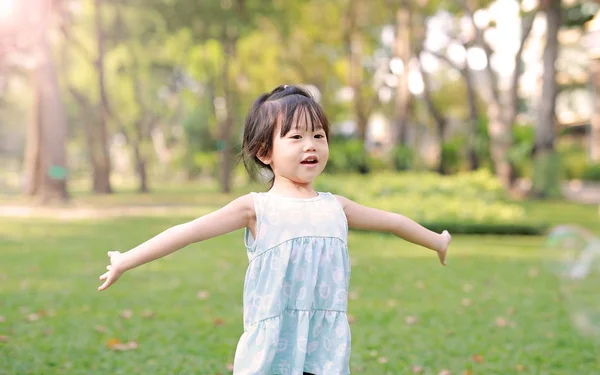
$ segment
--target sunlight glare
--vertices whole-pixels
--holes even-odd
[[[9,19],[14,15],[15,11],[16,0],[0,0],[0,22]]]

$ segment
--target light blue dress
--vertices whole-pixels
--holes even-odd
[[[233,375],[301,375],[306,372],[318,375],[349,375],[349,361],[351,349],[351,335],[347,315],[347,301],[350,273],[350,264],[347,246],[348,221],[341,205],[331,193],[319,193],[315,198],[289,198],[266,193],[252,193],[257,218],[256,239],[246,228],[245,241],[249,262],[244,284],[244,331],[236,348]]]

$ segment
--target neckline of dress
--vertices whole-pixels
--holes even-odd
[[[265,192],[266,195],[287,200],[294,201],[308,202],[317,200],[321,199],[321,193],[317,192],[318,195],[313,197],[304,198],[294,197],[289,197],[276,194],[268,192]]]

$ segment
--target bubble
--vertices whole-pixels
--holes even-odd
[[[580,332],[586,336],[600,338],[600,239],[585,229],[574,226],[563,225],[553,228],[546,239],[543,256],[547,266],[559,279],[562,300],[570,316],[573,326]]]

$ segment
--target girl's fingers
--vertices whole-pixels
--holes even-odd
[[[108,276],[110,273],[111,272],[107,272],[103,274],[99,277],[100,280],[104,280],[108,278]]]
[[[110,271],[112,267],[110,266],[112,265],[109,265],[105,268],[109,271]]]

